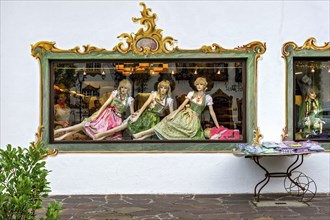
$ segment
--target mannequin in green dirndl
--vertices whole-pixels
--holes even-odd
[[[202,77],[198,77],[195,81],[194,84],[197,90],[197,92],[192,91],[188,93],[185,100],[179,107],[179,108],[169,115],[165,117],[162,121],[152,128],[150,129],[133,135],[134,138],[141,140],[155,134],[161,139],[170,140],[188,140],[205,139],[202,127],[200,121],[199,117],[202,112],[207,105],[209,108],[210,114],[216,126],[219,127],[216,116],[213,109],[213,102],[211,96],[205,94],[207,83],[206,79]],[[185,106],[189,103],[189,106]]]
[[[299,125],[303,128],[302,130],[306,137],[311,134],[321,134],[323,129],[323,124],[325,122],[321,120],[320,112],[322,111],[321,104],[317,96],[315,89],[312,88],[308,88],[306,97],[303,103],[302,104],[299,115]]]
[[[101,132],[95,135],[98,140],[100,140],[107,136],[111,135],[117,132],[128,128],[131,134],[134,134],[151,128],[160,122],[160,118],[164,113],[165,109],[169,108],[170,112],[173,112],[173,100],[170,96],[171,92],[170,82],[168,80],[164,80],[159,82],[157,86],[157,92],[152,92],[147,100],[141,108],[133,114],[127,119],[125,120],[123,124],[113,129],[103,132]]]

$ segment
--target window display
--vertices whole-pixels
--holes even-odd
[[[85,45],[82,50],[78,47],[66,50],[57,48],[54,42],[42,41],[32,45],[32,55],[40,61],[41,85],[40,128],[43,127],[42,139],[49,146],[64,151],[153,152],[198,152],[202,151],[215,152],[231,150],[238,142],[252,142],[257,128],[257,60],[266,50],[265,44],[256,41],[233,49],[226,49],[217,44],[196,49],[181,49],[176,46],[177,41],[170,37],[162,37],[162,29],[157,29],[155,24],[156,14],[151,14],[151,9],[146,8],[145,3],[140,3],[143,7],[142,18],[133,18],[133,21],[138,22],[145,27],[132,34],[122,34],[118,37],[124,39],[111,50]]]
[[[313,58],[305,59],[294,59],[294,64],[295,98],[295,138],[298,140],[313,139],[322,140],[330,140],[330,133],[329,116],[326,111],[330,109],[330,57],[326,59],[317,59]]]
[[[309,140],[314,140],[320,142],[325,149],[329,149],[330,133],[329,112],[330,106],[330,46],[329,42],[322,46],[317,46],[315,43],[315,38],[310,38],[299,48],[295,43],[291,42],[284,44],[283,49],[283,54],[287,64],[287,83],[286,92],[287,96],[286,115],[286,126],[288,129],[288,138],[296,141]]]
[[[120,63],[116,61],[96,61],[92,63],[88,61],[51,61],[52,84],[54,88],[50,93],[52,97],[50,109],[54,108],[54,114],[50,124],[54,129],[53,137],[54,141],[106,140],[110,141],[119,140],[175,140],[207,140],[204,135],[204,130],[211,127],[233,129],[240,134],[230,140],[243,141],[245,134],[245,124],[240,123],[243,117],[243,111],[238,111],[238,106],[232,100],[242,100],[245,95],[243,89],[239,91],[228,90],[226,84],[236,85],[244,82],[236,82],[235,78],[238,67],[245,81],[246,75],[246,60],[239,59],[228,61],[224,59],[210,60],[189,60],[183,61],[177,60],[162,60],[142,63],[132,60],[128,63]],[[153,135],[151,131],[160,122],[174,122],[174,116],[183,111],[188,118],[181,118],[175,125],[162,127],[162,131],[168,130],[166,137],[160,135],[160,131]],[[59,127],[59,112],[65,112],[65,126]],[[214,77],[226,72],[226,80]],[[63,110],[59,111],[58,100],[63,100]],[[187,79],[176,79],[182,72],[186,75]],[[194,116],[195,120],[189,120]],[[65,97],[64,101],[61,97]]]

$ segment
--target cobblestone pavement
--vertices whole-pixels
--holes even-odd
[[[203,195],[163,195],[83,195],[51,196],[44,201],[45,203],[56,200],[63,202],[61,217],[62,220],[72,219],[83,220],[87,219],[100,220],[126,220],[131,219],[144,220],[155,219],[159,220],[172,219],[186,220],[203,219],[209,220],[244,219],[269,220],[277,219],[296,220],[313,219],[330,220],[330,198],[329,194],[317,194],[311,202],[305,203],[297,202],[297,198],[282,194],[273,194],[261,195],[260,203],[254,203],[253,194],[225,194]]]

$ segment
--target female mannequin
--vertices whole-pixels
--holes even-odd
[[[113,91],[110,96],[100,109],[79,124],[70,127],[59,129],[54,131],[54,136],[62,132],[68,132],[59,137],[55,138],[55,140],[62,140],[67,137],[71,135],[80,131],[84,131],[90,138],[95,139],[94,135],[98,132],[103,132],[109,130],[122,124],[123,120],[122,118],[126,111],[127,107],[130,107],[131,114],[134,113],[134,99],[130,95],[132,85],[128,80],[124,79],[119,83],[118,90]],[[110,139],[121,139],[121,133],[119,132],[107,137]]]
[[[67,98],[66,94],[62,93],[60,94],[59,94],[56,102],[57,102],[54,106],[54,111],[55,121],[54,119],[55,128],[64,128],[69,126],[70,124],[70,116],[71,110],[67,103]]]
[[[131,134],[133,134],[142,131],[147,130],[153,127],[160,121],[160,117],[163,113],[166,108],[170,108],[169,109],[171,113],[173,110],[173,100],[170,96],[171,92],[170,82],[167,80],[160,81],[157,86],[157,92],[152,92],[147,100],[141,108],[133,114],[121,125],[110,130],[104,132],[100,132],[94,135],[99,140],[105,137],[114,133],[128,128]]]
[[[307,134],[305,135],[322,133],[323,127],[323,123],[324,123],[320,118],[319,114],[321,111],[321,104],[317,97],[316,91],[312,88],[308,88],[307,91],[307,95],[304,102],[302,104],[300,111],[300,124],[303,124],[304,130],[303,128],[303,132]]]
[[[197,92],[192,91],[188,93],[185,100],[179,107],[179,108],[167,116],[159,123],[154,127],[150,129],[133,135],[134,138],[140,140],[147,138],[155,133],[160,139],[171,140],[180,140],[201,139],[205,139],[202,127],[199,118],[199,116],[207,105],[209,106],[209,111],[212,118],[216,126],[219,127],[217,119],[213,109],[213,104],[212,97],[205,94],[207,87],[207,81],[204,77],[199,77],[195,80],[194,84],[197,90]],[[189,103],[190,103],[190,107],[183,108]]]

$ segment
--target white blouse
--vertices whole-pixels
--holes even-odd
[[[197,102],[197,98],[195,96],[192,100],[192,98],[195,92],[194,91],[190,91],[186,97],[187,98],[191,101],[198,104],[202,104],[203,100],[204,99],[200,100],[200,102]],[[206,95],[206,105],[213,105],[213,100],[211,96],[207,94]]]
[[[169,106],[173,103],[173,99],[170,97],[169,97],[166,99],[166,106],[164,107]],[[157,92],[156,91],[152,91],[151,94],[154,100],[156,98]],[[161,103],[164,104],[165,104],[165,103]]]
[[[114,90],[111,95],[113,99],[114,98],[118,95],[118,90]],[[134,100],[134,98],[130,96],[128,98],[128,105],[130,106]],[[125,102],[125,100],[120,102],[123,102],[121,103]]]

